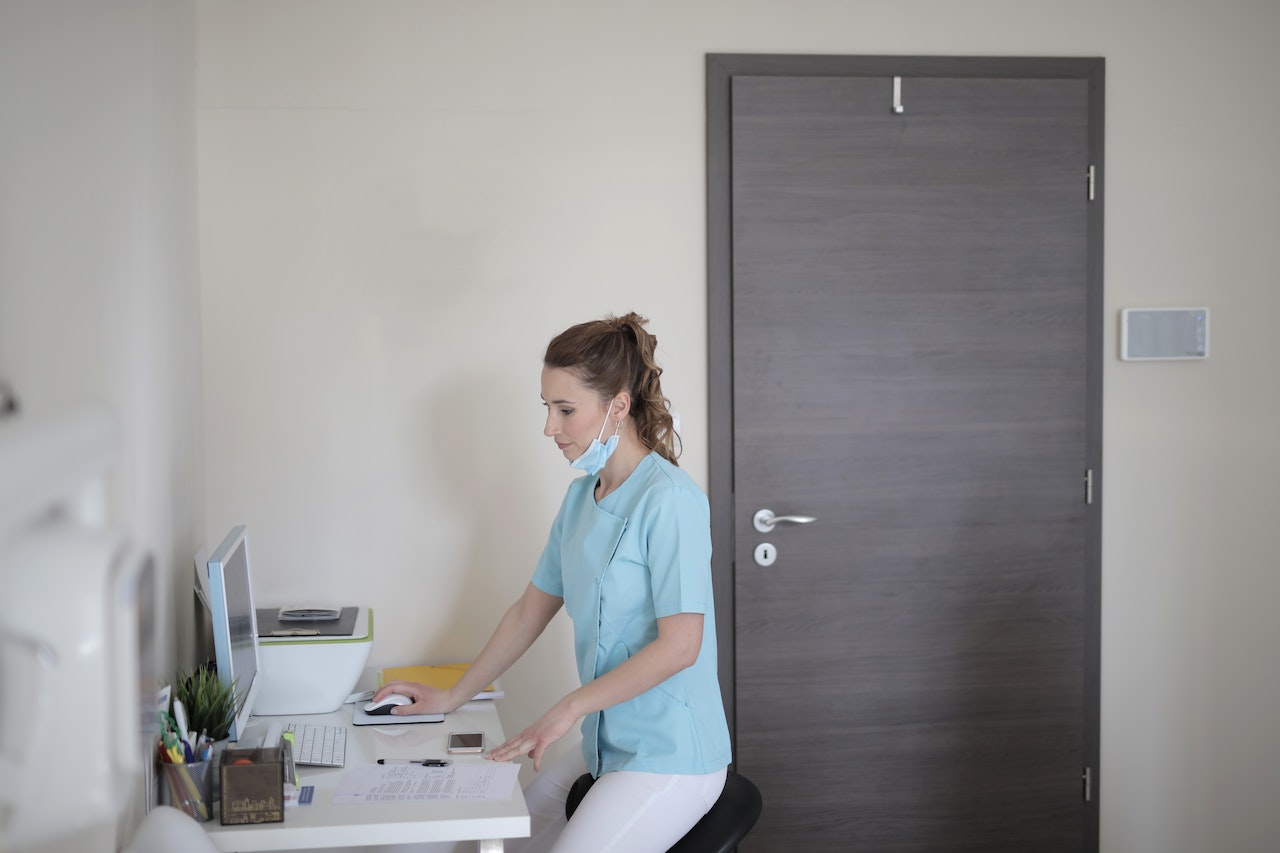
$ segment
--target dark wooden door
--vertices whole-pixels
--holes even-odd
[[[1095,806],[1086,800],[1083,774],[1097,763],[1097,503],[1088,504],[1086,478],[1099,459],[1099,282],[1092,261],[1098,200],[1089,200],[1097,78],[928,73],[929,67],[894,82],[893,75],[734,75],[728,88],[728,303],[712,310],[713,348],[727,336],[729,373],[729,494],[720,468],[712,482],[719,550],[733,559],[716,565],[722,605],[731,596],[736,762],[762,789],[766,809],[743,851],[1082,851],[1096,848]],[[764,509],[817,518],[759,533],[751,517]],[[755,550],[764,543],[774,563],[759,566]]]

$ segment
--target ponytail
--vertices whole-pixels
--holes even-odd
[[[622,317],[612,316],[574,326],[554,338],[548,346],[544,358],[544,366],[570,370],[587,386],[607,400],[624,390],[630,394],[632,402],[630,415],[641,443],[675,465],[680,454],[680,440],[674,428],[670,402],[662,392],[660,381],[662,370],[656,362],[657,339],[644,328],[648,320],[631,311]]]

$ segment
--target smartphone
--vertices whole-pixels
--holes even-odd
[[[481,753],[484,749],[484,736],[482,732],[454,732],[449,734],[447,752],[451,754],[468,753]]]

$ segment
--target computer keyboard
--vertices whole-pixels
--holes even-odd
[[[289,722],[284,730],[294,734],[294,743],[292,748],[294,761],[297,765],[332,767],[344,767],[347,735],[347,728],[342,725],[320,725]]]

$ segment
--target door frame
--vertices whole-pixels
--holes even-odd
[[[708,282],[708,402],[709,492],[713,549],[712,565],[719,657],[719,674],[730,730],[736,744],[735,574],[733,337],[731,108],[732,80],[736,76],[886,77],[886,111],[892,107],[890,81],[894,77],[1081,79],[1088,82],[1088,151],[1093,170],[1092,200],[1087,213],[1087,337],[1086,468],[1092,472],[1091,501],[1086,511],[1085,574],[1083,721],[1086,766],[1092,768],[1090,796],[1084,810],[1086,850],[1098,850],[1100,706],[1100,614],[1102,475],[1104,120],[1105,59],[1098,57],[963,57],[860,55],[710,54],[706,55],[707,268]],[[1081,175],[1082,192],[1086,191],[1088,177]]]

